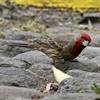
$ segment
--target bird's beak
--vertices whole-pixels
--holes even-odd
[[[89,41],[83,41],[83,45],[86,46],[90,45],[89,44]]]

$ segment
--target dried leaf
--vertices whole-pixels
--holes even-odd
[[[58,69],[54,66],[52,68],[55,79],[58,83],[59,85],[64,79],[71,78],[73,77],[71,76],[66,73],[65,73]]]
[[[45,92],[49,92],[51,90],[56,91],[58,88],[58,84],[56,83],[48,83],[45,90],[43,91]]]

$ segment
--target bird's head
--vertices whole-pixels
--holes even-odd
[[[91,41],[91,37],[87,34],[85,33],[81,33],[81,38],[83,46],[86,46],[84,47],[88,46]]]
[[[91,37],[86,33],[85,32],[81,33],[81,36],[76,40],[77,44],[82,45],[84,47],[88,46],[91,41]]]
[[[77,57],[86,46],[89,45],[90,41],[91,43],[91,39],[90,36],[86,33],[84,33],[86,32],[82,33],[74,38],[75,40],[71,42],[67,45],[63,47],[63,53],[62,53],[64,60],[72,60]],[[77,38],[76,39],[76,37],[77,37]]]

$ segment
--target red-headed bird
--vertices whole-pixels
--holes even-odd
[[[91,41],[91,39],[89,35],[87,33],[83,32],[80,34],[70,34],[64,35],[66,34],[62,35],[58,35],[54,36],[54,35],[50,37],[43,38],[42,40],[40,39],[36,39],[38,40],[33,41],[33,46],[31,47],[36,47],[34,48],[40,50],[45,53],[49,56],[55,59],[57,58],[58,60],[59,58],[62,59],[70,61],[77,57],[86,46],[88,46]]]
[[[71,61],[72,60],[77,57],[86,46],[88,46],[91,41],[91,39],[89,35],[86,33],[84,32],[82,33],[76,37],[74,35],[58,36],[53,39],[53,40],[55,44],[57,52],[58,50],[57,56],[65,60]]]

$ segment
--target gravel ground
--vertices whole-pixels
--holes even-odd
[[[57,10],[42,10],[38,11],[38,10],[32,8],[27,10],[24,10],[10,13],[8,13],[12,11],[6,10],[3,7],[4,11],[1,15],[0,20],[0,100],[34,100],[39,100],[37,99],[46,100],[81,100],[79,99],[86,100],[99,100],[100,96],[95,93],[91,88],[94,82],[95,83],[100,86],[100,32],[100,20],[91,20],[91,23],[86,22],[87,19],[80,24],[73,23],[70,17],[66,11],[62,12]],[[59,61],[57,64],[58,68],[60,65],[62,68],[61,70],[65,69],[65,72],[68,72],[69,75],[73,76],[73,79],[66,79],[58,86],[58,90],[54,93],[46,93],[40,92],[45,89],[46,84],[55,81],[52,71],[53,59],[49,56],[35,47],[36,46],[38,47],[37,43],[34,43],[34,45],[31,45],[32,41],[38,40],[40,42],[46,42],[47,40],[47,35],[51,36],[52,37],[56,35],[67,34],[71,33],[72,34],[76,35],[82,31],[85,31],[89,33],[92,39],[90,46],[83,50],[81,54],[77,58],[78,62],[67,62],[63,63]]]

